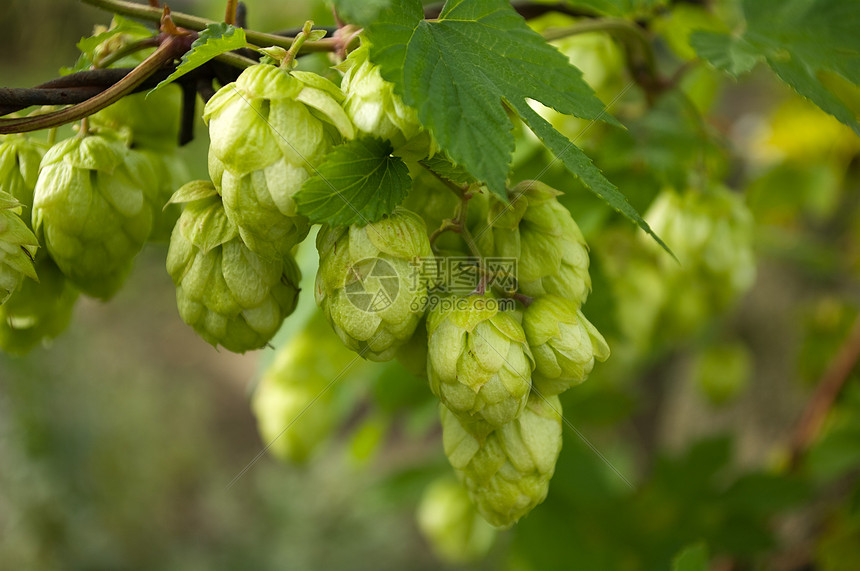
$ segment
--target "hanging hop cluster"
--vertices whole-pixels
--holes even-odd
[[[582,234],[568,211],[556,200],[559,192],[537,181],[524,181],[510,190],[508,203],[492,196],[477,208],[482,217],[467,224],[482,255],[516,261],[518,283],[496,294],[453,296],[430,310],[427,320],[428,344],[427,375],[432,392],[440,398],[445,450],[460,480],[481,515],[496,527],[509,527],[545,499],[561,444],[561,407],[556,395],[585,380],[596,362],[609,358],[609,347],[597,329],[585,318],[580,307],[590,290],[588,251]],[[513,293],[526,296],[524,304],[512,302]]]
[[[295,310],[299,288],[300,273],[292,257],[288,256],[275,260],[266,259],[252,252],[240,238],[237,228],[228,218],[220,198],[211,183],[191,182],[178,191],[173,200],[188,202],[173,232],[167,258],[167,269],[177,289],[177,303],[180,315],[202,338],[214,346],[220,345],[231,351],[240,353],[262,347],[274,336],[284,319]]]
[[[663,238],[677,257],[676,261],[643,238],[628,247],[614,247],[609,240],[603,261],[618,298],[618,321],[627,336],[643,345],[657,341],[669,343],[695,335],[702,325],[712,316],[724,311],[752,286],[756,273],[754,254],[753,217],[741,196],[719,185],[704,190],[690,189],[680,193],[668,188],[657,196],[645,216],[654,231]],[[660,335],[654,336],[659,325]]]
[[[235,223],[244,242],[260,256],[275,258],[287,253],[307,236],[310,222],[298,212],[294,196],[335,143],[354,137],[354,127],[341,106],[344,96],[338,87],[326,79],[308,72],[290,71],[269,64],[259,64],[246,69],[235,82],[222,87],[208,102],[204,111],[210,134],[210,176],[222,195],[227,216]]]
[[[35,236],[27,236],[26,259],[17,258],[28,271],[32,267],[34,274],[24,273],[31,278],[35,275],[39,279],[21,279],[16,288],[10,290],[8,299],[0,305],[0,349],[9,353],[24,354],[43,341],[54,338],[62,332],[68,324],[78,293],[57,267],[44,248],[34,248],[37,244]],[[39,174],[39,167],[47,146],[24,135],[9,135],[0,139],[0,196],[6,196],[6,203],[10,204],[8,196],[18,202],[18,206],[5,210],[1,215],[6,222],[12,210],[20,212],[21,220],[30,231],[34,191]],[[12,222],[15,232],[10,232],[7,236],[24,236],[23,228],[16,222]]]

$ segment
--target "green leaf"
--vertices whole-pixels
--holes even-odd
[[[223,53],[243,48],[248,47],[244,30],[224,23],[208,25],[199,35],[198,39],[193,43],[190,50],[183,56],[177,69],[168,77],[147,93],[147,97],[159,89]]]
[[[458,184],[466,185],[476,182],[473,176],[461,167],[454,164],[441,153],[437,153],[432,157],[422,160],[421,164],[441,177]]]
[[[375,20],[381,11],[390,5],[391,0],[334,0],[334,5],[340,18],[347,22],[364,26],[368,25]]]
[[[707,547],[702,543],[698,543],[687,547],[678,554],[673,560],[672,571],[708,571],[708,558]]]
[[[505,108],[514,110],[574,175],[603,200],[644,229],[669,251],[615,186],[610,183],[581,150],[534,112],[528,101],[535,100],[560,112],[591,120],[602,120],[618,125],[617,121],[605,112],[604,106],[568,59],[532,30],[505,0],[451,0],[445,4],[438,20],[424,21],[421,3],[416,0],[395,0],[366,31],[371,44],[371,59],[407,104],[417,109],[421,123],[428,128],[453,162],[462,166],[499,196],[506,199],[506,180],[514,146],[513,126]]]
[[[544,119],[526,104],[520,111],[521,116],[528,126],[565,166],[568,170],[578,176],[585,186],[617,211],[637,224],[654,238],[661,247],[674,256],[668,247],[653,231],[648,224],[630,204],[622,193],[610,182],[603,175],[583,151],[558,132]]]
[[[73,73],[90,69],[93,63],[94,53],[97,47],[114,36],[123,33],[131,35],[135,40],[154,35],[154,31],[141,24],[131,20],[115,15],[110,29],[95,35],[82,38],[77,44],[77,48],[82,52],[73,67],[68,67],[64,66],[60,70],[61,75],[67,75]]]
[[[743,5],[746,21],[746,30],[740,38],[710,33],[695,33],[691,40],[699,55],[720,69],[735,74],[750,70],[755,58],[763,58],[776,74],[798,92],[860,134],[860,123],[856,113],[822,83],[821,74],[829,71],[856,85],[860,85],[860,36],[857,32],[857,25],[860,20],[860,2],[839,0],[744,0]]]
[[[421,3],[416,0],[395,0],[366,31],[371,44],[371,60],[379,65],[383,77],[392,83],[407,104],[417,109],[420,122],[428,128],[453,162],[461,165],[501,197],[505,197],[505,185],[514,145],[512,125],[504,104],[522,114],[523,108],[530,109],[526,99],[537,100],[561,112],[587,119],[615,120],[605,114],[603,105],[568,59],[527,26],[524,21],[505,0],[452,0],[446,3],[437,21],[424,21]]]
[[[366,137],[350,141],[333,149],[316,171],[315,175],[306,181],[296,196],[299,212],[307,217],[314,223],[327,223],[333,225],[364,224],[377,221],[390,212],[405,198],[411,186],[408,168],[400,158],[391,155],[392,149],[390,143],[376,138]]]
[[[125,33],[131,34],[137,38],[141,38],[155,34],[154,32],[145,26],[134,21],[115,15],[111,28],[101,33],[89,37],[83,38],[77,43],[77,47],[83,54],[87,54],[91,57],[98,46],[109,39],[118,34]]]
[[[718,69],[736,77],[750,71],[761,58],[756,52],[754,47],[742,38],[722,33],[698,30],[692,33],[689,40],[691,45],[699,56],[706,60]]]

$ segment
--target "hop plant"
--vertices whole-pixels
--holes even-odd
[[[432,391],[450,411],[462,418],[464,423],[476,434],[483,434],[495,427],[503,426],[518,417],[526,405],[531,385],[531,374],[534,367],[534,361],[521,325],[510,314],[499,310],[498,300],[475,295],[464,298],[451,298],[439,304],[430,311],[427,321],[428,341],[428,355],[427,374]]]
[[[591,281],[588,270],[589,260],[587,246],[581,231],[567,209],[556,200],[561,193],[541,182],[528,180],[520,183],[509,191],[509,204],[493,196],[487,219],[475,229],[474,234],[484,255],[517,259],[518,291],[529,296],[552,294],[580,303],[585,300],[591,288]]]
[[[418,527],[434,551],[442,560],[452,563],[466,563],[478,560],[487,554],[496,536],[496,531],[477,512],[463,486],[449,476],[435,480],[425,489],[418,507],[417,516]]]
[[[462,421],[445,406],[441,407],[444,450],[451,464],[481,515],[491,524],[500,528],[510,527],[545,499],[562,443],[561,406],[557,396],[542,397],[532,392],[521,415],[482,438],[476,437]]]
[[[35,269],[40,281],[24,280],[6,303],[0,306],[0,349],[8,353],[25,354],[41,342],[55,338],[67,328],[78,293],[44,251],[40,250],[36,256]]]
[[[274,336],[284,319],[294,311],[297,301],[300,276],[296,262],[288,254],[279,260],[264,259],[251,252],[242,241],[235,226],[228,218],[212,183],[197,181],[183,186],[174,197],[175,202],[188,201],[172,234],[167,259],[167,269],[177,289],[177,303],[180,315],[203,339],[214,346],[221,345],[231,351],[240,353],[262,347]]]
[[[268,450],[281,459],[297,463],[304,462],[320,444],[328,438],[338,419],[338,411],[334,405],[340,385],[329,386],[356,357],[332,333],[321,313],[316,312],[307,325],[279,349],[274,361],[263,374],[253,397],[252,404],[261,438],[269,445]]]
[[[593,367],[595,360],[604,361],[609,357],[609,346],[599,332],[586,318],[575,304],[568,300],[554,295],[547,295],[536,299],[523,313],[523,328],[535,361],[533,380],[534,387],[544,396],[558,394],[585,380]]]
[[[405,104],[399,96],[395,94],[393,84],[383,79],[377,66],[369,61],[369,43],[363,38],[361,47],[351,52],[340,67],[345,73],[340,86],[345,94],[344,107],[348,115],[358,129],[365,133],[390,141],[396,153],[418,161],[434,153],[434,145],[428,132],[424,130],[418,119],[417,111]]]
[[[8,193],[19,202],[26,209],[31,209],[33,202],[33,193],[38,178],[40,163],[46,149],[42,144],[22,135],[7,135],[0,137],[0,191]],[[30,226],[30,210],[26,210],[24,221]]]
[[[209,100],[204,111],[210,134],[210,176],[220,189],[227,213],[250,248],[261,255],[276,259],[307,236],[308,220],[298,214],[294,197],[310,174],[321,162],[332,145],[354,136],[354,127],[341,106],[343,95],[338,87],[316,74],[287,70],[266,64],[248,67],[235,82],[224,86]]]
[[[52,147],[44,156],[34,195],[33,224],[36,233],[43,237],[46,248],[63,273],[83,292],[97,298],[108,299],[118,290],[130,270],[133,259],[149,236],[152,225],[152,210],[145,197],[144,187],[156,185],[151,169],[144,159],[130,152],[120,140],[100,135],[85,135],[65,140]]]
[[[315,285],[315,298],[335,331],[347,347],[374,361],[384,361],[392,359],[399,348],[411,338],[424,312],[426,303],[426,287],[422,288],[413,278],[416,260],[432,255],[425,225],[418,215],[398,206],[391,214],[376,222],[360,226],[356,224],[346,227],[323,227],[316,239],[320,262]]]
[[[20,217],[21,204],[8,193],[0,191],[0,304],[4,304],[19,286],[24,278],[28,277],[34,280],[38,279],[33,264],[33,259],[38,247],[38,242],[35,236]]]

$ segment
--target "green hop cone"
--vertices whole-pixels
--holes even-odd
[[[309,174],[303,167],[292,165],[287,159],[281,159],[266,167],[238,176],[227,170],[216,168],[213,179],[220,175],[221,192],[228,215],[237,225],[242,238],[252,251],[269,258],[275,258],[286,253],[306,237],[310,227],[308,219],[298,213],[298,206],[293,197]]]
[[[33,202],[33,194],[39,174],[40,163],[45,151],[45,146],[23,135],[14,134],[0,137],[0,191],[8,193],[23,205],[27,213],[23,220],[30,226],[30,212]]]
[[[78,292],[68,281],[48,255],[42,249],[36,257],[35,269],[40,281],[24,280],[6,303],[0,306],[0,349],[8,353],[23,355],[39,344],[54,338],[64,331],[69,324]]]
[[[227,217],[212,183],[196,181],[184,185],[174,196],[173,202],[188,202],[172,234],[167,259],[167,269],[177,289],[177,303],[180,315],[203,339],[214,346],[220,345],[231,351],[240,353],[262,347],[275,335],[284,319],[295,310],[299,289],[299,269],[291,256],[285,255],[281,260],[266,260],[251,252],[242,241],[235,226]]]
[[[535,361],[533,380],[535,389],[545,396],[558,394],[585,380],[593,367],[595,360],[604,361],[609,357],[609,346],[599,332],[586,318],[575,304],[566,299],[551,294],[536,299],[523,313],[523,328]]]
[[[344,96],[337,86],[316,74],[298,71],[290,72],[271,65],[261,64],[247,68],[236,81],[221,88],[207,103],[203,114],[210,131],[210,176],[222,194],[226,211],[251,249],[267,258],[275,258],[287,252],[307,235],[309,221],[298,213],[294,196],[335,143],[354,137],[355,129],[341,106]]]
[[[313,73],[296,71],[290,72],[268,64],[260,64],[246,68],[235,82],[224,86],[208,101],[204,110],[204,119],[209,126],[211,150],[228,170],[241,175],[267,166],[283,158],[287,159],[292,165],[306,169],[319,163],[333,143],[339,142],[340,137],[348,139],[354,137],[354,128],[340,104],[344,96],[337,86]]]
[[[418,527],[436,554],[441,560],[451,563],[469,563],[480,559],[486,555],[495,540],[496,532],[477,512],[463,486],[454,479],[449,476],[435,480],[427,487],[422,496],[417,512]]]
[[[715,304],[723,308],[751,286],[755,279],[756,269],[753,248],[754,220],[741,196],[723,187],[718,186],[701,191],[691,189],[681,194],[668,190],[662,192],[654,201],[645,216],[652,228],[671,248],[680,261],[680,265],[666,255],[657,257],[663,270],[672,274],[685,274],[680,287],[690,278],[707,285]],[[656,251],[653,245],[648,244],[652,251]]]
[[[522,181],[509,191],[509,205],[495,197],[491,197],[491,206],[485,222],[473,231],[484,255],[517,259],[517,274],[520,292],[533,297],[548,294],[553,294],[581,304],[586,298],[591,288],[588,249],[581,231],[569,212],[557,199],[561,193],[540,181]]]
[[[355,224],[348,227],[322,227],[316,239],[320,262],[315,285],[315,298],[335,331],[346,345],[364,357],[376,361],[384,361],[392,359],[400,347],[409,341],[424,313],[426,302],[426,289],[415,279],[416,261],[432,255],[424,221],[416,214],[398,206],[391,214],[376,222],[361,226]]]
[[[561,406],[557,396],[542,397],[532,393],[524,410],[520,416],[481,439],[475,437],[456,415],[442,405],[441,410],[444,450],[451,464],[482,516],[491,524],[500,528],[510,527],[545,499],[562,443]]]
[[[427,318],[428,348],[427,374],[432,391],[449,410],[463,418],[475,434],[484,434],[495,427],[503,426],[519,416],[526,404],[531,386],[531,375],[534,368],[534,361],[522,327],[510,314],[499,310],[499,301],[491,298],[475,295],[464,298],[453,297],[444,300],[431,310]]]
[[[133,260],[149,236],[152,225],[152,209],[147,201],[144,188],[156,185],[152,168],[139,155],[131,153],[121,141],[109,136],[91,135],[74,137],[52,146],[43,159],[34,195],[33,227],[43,237],[46,248],[65,275],[85,294],[107,300],[119,289],[131,268]]]
[[[34,268],[33,260],[39,244],[37,238],[20,217],[21,205],[17,200],[7,193],[0,191],[0,304],[4,304],[18,288],[26,276],[37,281],[37,275]]]
[[[313,451],[329,437],[338,419],[335,403],[340,384],[328,386],[340,376],[355,358],[354,354],[343,346],[339,339],[334,335],[320,312],[316,312],[309,323],[278,350],[275,360],[265,371],[253,396],[252,405],[261,438],[269,446],[268,450],[277,457],[290,462],[300,463],[306,461]]]
[[[361,47],[351,52],[339,68],[346,72],[340,85],[345,94],[344,109],[357,128],[365,133],[390,141],[396,154],[416,160],[422,159],[433,154],[435,146],[428,132],[424,130],[420,123],[415,109],[406,105],[398,95],[394,93],[394,85],[383,79],[377,66],[369,61],[369,44],[363,38]]]

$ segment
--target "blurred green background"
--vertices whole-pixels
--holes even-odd
[[[500,533],[487,558],[464,569],[666,570],[679,550],[702,540],[712,555],[712,569],[851,570],[860,569],[860,388],[855,370],[820,434],[797,468],[788,467],[788,443],[814,388],[850,334],[858,314],[860,166],[856,139],[761,69],[739,84],[696,70],[682,87],[708,118],[708,136],[718,141],[709,174],[743,189],[756,220],[757,283],[732,310],[714,315],[693,335],[678,339],[656,327],[645,348],[633,349],[613,323],[615,312],[600,242],[618,222],[581,190],[571,190],[567,203],[593,246],[594,292],[584,311],[610,339],[614,354],[585,384],[562,397],[566,417],[588,442],[569,429],[547,500],[513,530]],[[0,354],[0,569],[437,569],[444,566],[417,530],[414,513],[425,484],[448,470],[425,383],[394,364],[349,376],[355,409],[332,439],[304,466],[285,465],[264,454],[248,399],[260,368],[272,360],[273,348],[242,356],[212,349],[178,318],[173,286],[164,268],[165,245],[146,246],[126,287],[109,304],[81,299],[68,332],[22,359]],[[614,109],[630,128],[629,141],[598,130],[581,143],[641,211],[667,181],[685,177],[711,152],[671,97],[646,110],[634,95]],[[76,59],[75,42],[111,16],[71,0],[10,0],[0,12],[3,86],[29,86],[49,79]],[[249,27],[270,31],[299,25],[308,17],[330,24],[329,12],[322,3],[249,1]],[[195,178],[205,178],[206,132],[198,123],[195,141],[182,151]],[[702,15],[694,10],[686,21],[661,16],[658,47],[667,60],[673,59],[671,33]],[[175,2],[171,8],[220,20],[222,2]],[[522,179],[547,162],[525,144],[517,173]],[[314,250],[310,241],[303,244],[305,308],[310,301]],[[290,319],[275,345],[283,343],[295,328]],[[546,180],[560,184],[561,172],[549,171]]]

